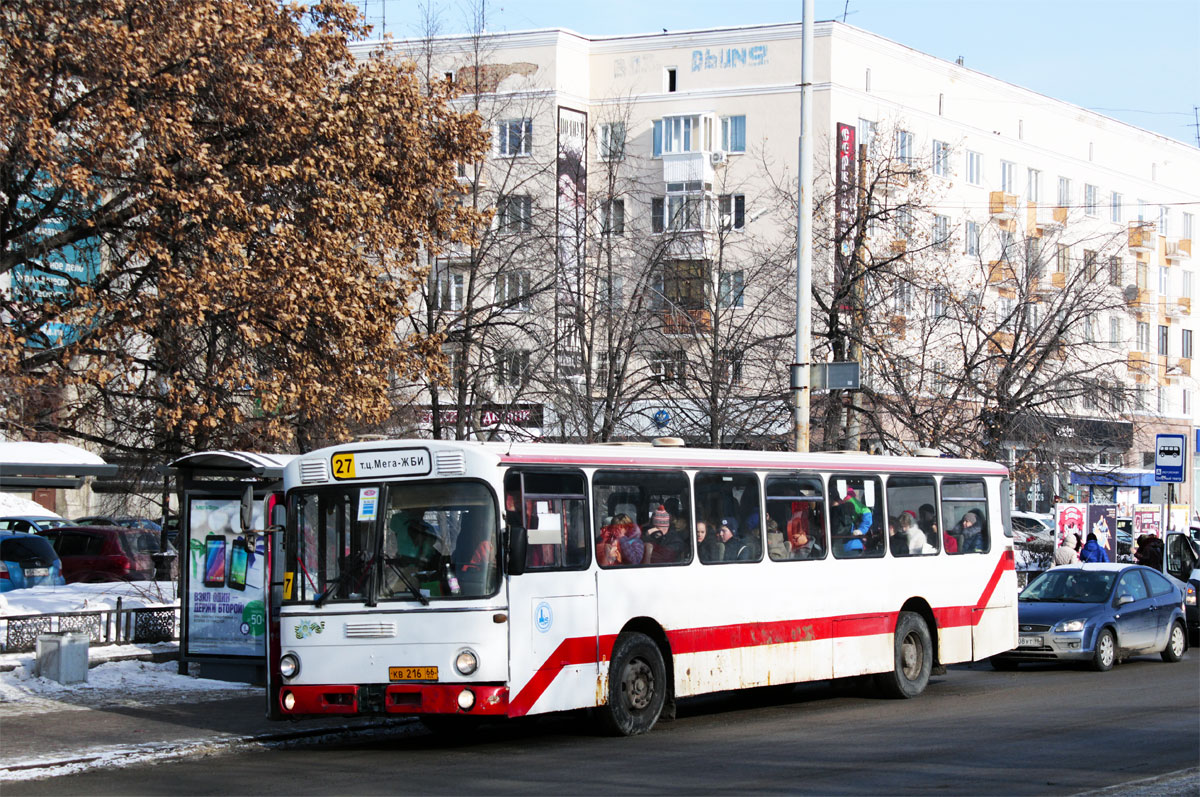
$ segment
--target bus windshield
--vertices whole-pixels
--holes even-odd
[[[496,507],[494,495],[480,482],[444,482],[326,487],[294,496],[295,527],[287,544],[287,562],[295,587],[285,590],[285,601],[322,604],[328,601],[412,600],[427,604],[431,598],[475,598],[493,595],[498,588]]]

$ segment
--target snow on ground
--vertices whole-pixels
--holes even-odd
[[[23,516],[60,517],[57,513],[51,511],[31,500],[10,493],[0,492],[0,516]]]
[[[200,678],[179,674],[177,661],[157,663],[129,659],[104,663],[90,669],[87,682],[68,685],[34,675],[36,655],[29,653],[2,656],[5,661],[16,660],[16,669],[0,673],[0,717],[92,708],[114,705],[129,706],[147,706],[192,701],[202,701],[261,694],[262,688],[240,683]],[[127,655],[177,650],[174,642],[158,645],[136,646],[124,645],[90,649],[91,658],[118,653]]]
[[[123,609],[150,605],[177,604],[176,583],[171,581],[143,581],[134,582],[76,583],[58,586],[46,585],[21,589],[0,593],[0,620],[5,616],[105,609],[115,608],[117,597],[122,598]]]

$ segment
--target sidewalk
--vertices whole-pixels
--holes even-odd
[[[0,782],[50,777],[101,767],[123,766],[153,760],[211,753],[230,748],[245,749],[247,745],[279,745],[325,735],[344,737],[381,733],[419,733],[421,726],[413,719],[355,719],[335,718],[275,723],[266,719],[262,688],[178,675],[174,645],[160,645],[155,650],[102,648],[94,650],[88,685],[66,686],[30,677],[27,662],[18,662],[0,677]],[[13,664],[6,655],[0,666]]]

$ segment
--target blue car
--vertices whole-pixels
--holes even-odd
[[[1159,653],[1165,662],[1178,662],[1188,647],[1184,611],[1185,587],[1172,577],[1140,565],[1119,563],[1087,564],[1056,567],[1040,574],[1019,594],[1017,648],[990,659],[995,669],[1012,670],[1022,661],[1082,661],[1097,671],[1108,671],[1124,656]]]
[[[50,529],[71,525],[71,522],[57,516],[28,515],[10,516],[0,517],[0,531],[17,531],[34,533]]]
[[[45,538],[32,534],[20,532],[0,531],[0,592],[42,585],[62,585],[66,583],[61,571],[61,563],[53,548]]]

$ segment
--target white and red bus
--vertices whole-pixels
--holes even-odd
[[[935,457],[883,457],[844,453],[793,454],[654,446],[574,445],[397,440],[336,446],[299,456],[284,471],[288,524],[271,539],[268,703],[270,716],[409,714],[425,717],[510,717],[592,707],[617,734],[645,733],[683,697],[725,690],[874,674],[881,689],[899,698],[919,695],[936,667],[990,657],[1016,646],[1016,594],[1007,470],[994,463]]]

